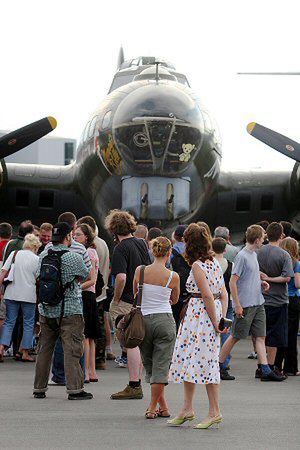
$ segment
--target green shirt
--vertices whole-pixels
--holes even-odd
[[[19,237],[15,239],[8,242],[7,247],[6,245],[5,250],[3,253],[3,265],[9,256],[12,252],[17,250],[21,250],[23,249],[24,239]]]
[[[69,251],[63,254],[61,260],[61,276],[63,285],[74,280],[74,278],[86,280],[89,274],[89,271],[83,261],[82,257],[75,253]],[[80,285],[75,281],[70,288],[66,289],[65,294],[64,317],[77,314],[82,314],[82,297]],[[60,317],[61,311],[61,304],[54,306],[45,306],[39,303],[39,313],[43,316],[50,318],[56,318]],[[38,275],[39,277],[42,260],[48,253],[49,248],[41,253],[39,261]],[[70,250],[65,246],[60,244],[52,247],[52,250],[58,251],[65,250]]]

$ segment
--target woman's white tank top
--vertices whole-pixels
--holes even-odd
[[[165,286],[161,286],[150,284],[144,283],[143,288],[142,300],[141,309],[143,315],[146,315],[162,313],[172,313],[170,298],[172,290],[169,286],[173,276],[173,271],[171,271],[167,284]]]

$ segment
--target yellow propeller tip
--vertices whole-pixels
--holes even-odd
[[[256,124],[255,122],[252,122],[248,124],[247,127],[247,132],[250,134],[252,134],[253,129],[255,128]]]
[[[50,116],[48,117],[47,118],[53,130],[54,129],[55,129],[57,125],[57,122],[55,118]]]

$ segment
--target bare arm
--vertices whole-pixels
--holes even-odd
[[[127,278],[125,273],[118,273],[115,279],[114,294],[113,302],[118,303],[121,301],[122,294],[126,283],[126,278]]]
[[[172,290],[170,298],[171,304],[173,305],[177,303],[179,298],[180,292],[180,282],[179,275],[175,272],[173,272],[173,275],[172,280],[170,284],[170,287]]]
[[[2,269],[0,275],[0,286],[1,286],[4,280],[7,276],[8,272],[7,270]]]
[[[91,262],[92,266],[88,279],[82,283],[81,288],[82,286],[82,290],[84,290],[92,286],[96,283],[97,277],[96,267],[96,263],[93,259]]]
[[[138,292],[138,286],[140,274],[140,267],[139,265],[136,269],[133,282],[133,290],[134,298],[137,294]]]
[[[268,277],[267,275],[263,275],[261,276],[264,281],[275,283],[287,283],[289,282],[291,278],[289,277],[284,277],[280,276],[276,277]]]
[[[216,314],[216,310],[213,295],[210,289],[204,272],[202,271],[197,263],[194,263],[192,267],[193,274],[197,285],[200,291],[208,314],[215,329],[218,330],[218,323]]]
[[[300,273],[295,273],[294,281],[295,285],[296,288],[299,289],[300,289]]]
[[[235,312],[238,318],[241,318],[243,315],[243,309],[240,303],[240,300],[238,295],[237,282],[239,278],[237,275],[232,275],[230,279],[230,284],[229,282],[230,287],[230,291],[235,305]]]

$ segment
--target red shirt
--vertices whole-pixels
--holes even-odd
[[[5,247],[9,241],[9,239],[5,239],[1,241],[0,244],[0,262],[4,261],[3,260],[3,251]]]

